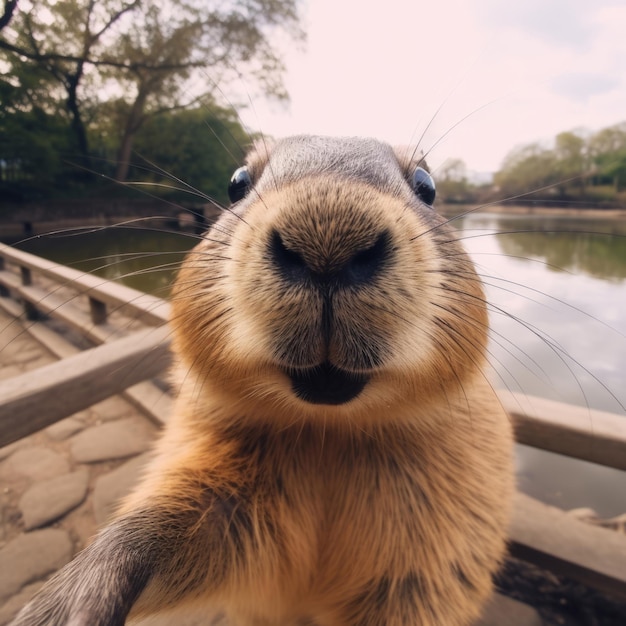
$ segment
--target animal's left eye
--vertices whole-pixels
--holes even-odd
[[[244,198],[247,194],[252,186],[252,181],[247,167],[244,166],[237,169],[233,174],[229,183],[228,192],[229,197],[232,203],[234,203]]]
[[[432,206],[435,200],[436,192],[435,182],[429,173],[424,169],[420,167],[417,167],[412,178],[412,188],[416,195],[427,205]]]

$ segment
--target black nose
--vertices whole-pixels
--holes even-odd
[[[311,254],[312,260],[307,261],[306,250],[292,249],[286,245],[280,233],[274,230],[271,236],[270,247],[274,264],[278,271],[285,280],[294,284],[314,283],[324,286],[330,284],[346,287],[356,287],[365,285],[371,282],[390,260],[391,255],[390,234],[385,231],[377,238],[373,244],[356,251],[348,258],[336,259],[330,258],[320,259],[318,250]]]

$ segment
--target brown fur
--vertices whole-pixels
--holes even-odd
[[[142,484],[126,501],[118,519],[18,617],[16,624],[121,624],[131,604],[136,617],[180,604],[206,604],[227,613],[233,624],[402,625],[459,626],[471,623],[478,615],[504,551],[512,487],[510,426],[484,374],[488,315],[480,282],[454,235],[430,209],[419,202],[405,181],[414,165],[396,157],[384,144],[330,143],[328,152],[301,166],[322,139],[301,138],[250,157],[254,189],[213,227],[201,244],[189,255],[179,276],[172,301],[179,393],[176,408]],[[368,379],[357,397],[335,405],[308,402],[295,395],[288,373],[327,362]],[[337,277],[363,253],[371,254],[383,240],[383,252],[364,262],[368,279],[343,285]],[[300,279],[290,279],[272,256],[273,244],[292,261]],[[88,597],[93,593],[115,597],[98,614]]]

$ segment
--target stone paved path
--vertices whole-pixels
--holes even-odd
[[[0,626],[6,625],[50,575],[70,560],[75,553],[87,545],[99,526],[105,523],[114,509],[116,501],[131,489],[149,455],[148,451],[158,429],[121,397],[112,397],[15,443],[0,449]],[[55,361],[55,357],[29,335],[20,324],[0,310],[0,380],[19,375]],[[499,597],[480,626],[542,626],[534,609]],[[187,613],[144,620],[139,626],[225,626],[222,620]]]
[[[147,456],[146,452],[157,433],[157,427],[120,397],[112,397],[15,443],[0,449],[0,626],[6,624],[49,575],[71,559],[74,554],[88,544],[98,528],[113,511],[115,502],[132,487]],[[0,379],[7,379],[56,361],[55,357],[25,331],[22,325],[0,310]]]

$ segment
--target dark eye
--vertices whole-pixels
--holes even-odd
[[[436,190],[434,180],[428,172],[421,167],[417,167],[412,178],[412,188],[416,195],[427,205],[432,206],[436,195]]]
[[[229,183],[228,192],[229,197],[232,203],[234,203],[244,198],[250,190],[252,183],[250,175],[247,167],[244,166],[237,169],[233,174]]]

